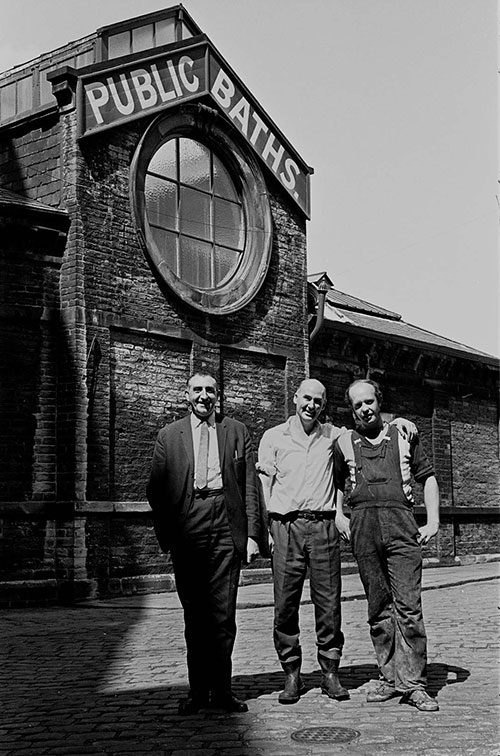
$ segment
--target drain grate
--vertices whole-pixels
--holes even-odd
[[[300,742],[332,742],[343,743],[351,741],[360,736],[360,732],[351,728],[324,726],[306,728],[293,732],[291,735],[292,740]]]

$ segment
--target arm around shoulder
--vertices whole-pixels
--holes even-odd
[[[402,437],[404,439],[411,443],[418,437],[418,430],[416,424],[406,418],[398,417],[391,421],[390,425],[395,425],[397,428],[399,433]]]

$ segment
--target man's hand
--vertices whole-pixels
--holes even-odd
[[[249,565],[253,560],[259,556],[259,547],[257,543],[254,539],[249,537],[247,540],[247,549],[246,560]]]
[[[424,545],[428,543],[432,537],[436,535],[439,529],[439,522],[428,522],[426,525],[419,528],[419,535],[417,536],[417,540],[420,545]]]
[[[396,425],[398,431],[402,437],[410,443],[418,436],[418,431],[416,425],[411,421],[405,418],[398,417],[393,420],[390,424]]]
[[[268,538],[269,555],[270,554],[272,556],[274,552],[274,541],[270,531],[269,533]]]
[[[335,524],[340,535],[343,540],[347,542],[350,540],[350,522],[348,518],[342,513],[337,511],[335,519]]]

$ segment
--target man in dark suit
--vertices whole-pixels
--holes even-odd
[[[236,600],[241,564],[258,555],[259,521],[259,504],[253,451],[248,431],[244,423],[216,414],[217,384],[214,376],[198,371],[187,380],[186,399],[192,411],[189,415],[164,427],[158,434],[146,496],[153,511],[154,528],[162,550],[171,554],[178,594],[184,610],[185,633],[190,694],[179,706],[179,714],[192,714],[209,705],[229,711],[244,712],[249,707],[233,695],[231,689],[231,659],[236,633]]]

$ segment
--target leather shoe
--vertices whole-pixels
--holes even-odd
[[[208,696],[191,696],[191,695],[179,703],[178,710],[178,715],[192,715],[198,713],[200,709],[208,707],[209,702],[208,700]]]
[[[366,698],[367,702],[384,702],[398,695],[394,685],[384,680],[379,680],[374,688],[368,691]]]
[[[424,689],[417,689],[408,693],[403,697],[403,701],[415,707],[421,711],[431,712],[439,710],[439,706],[436,700],[430,696]]]
[[[222,695],[212,695],[211,704],[212,708],[222,709],[228,712],[244,713],[248,711],[248,707],[246,703],[242,701],[232,694],[226,694]]]

